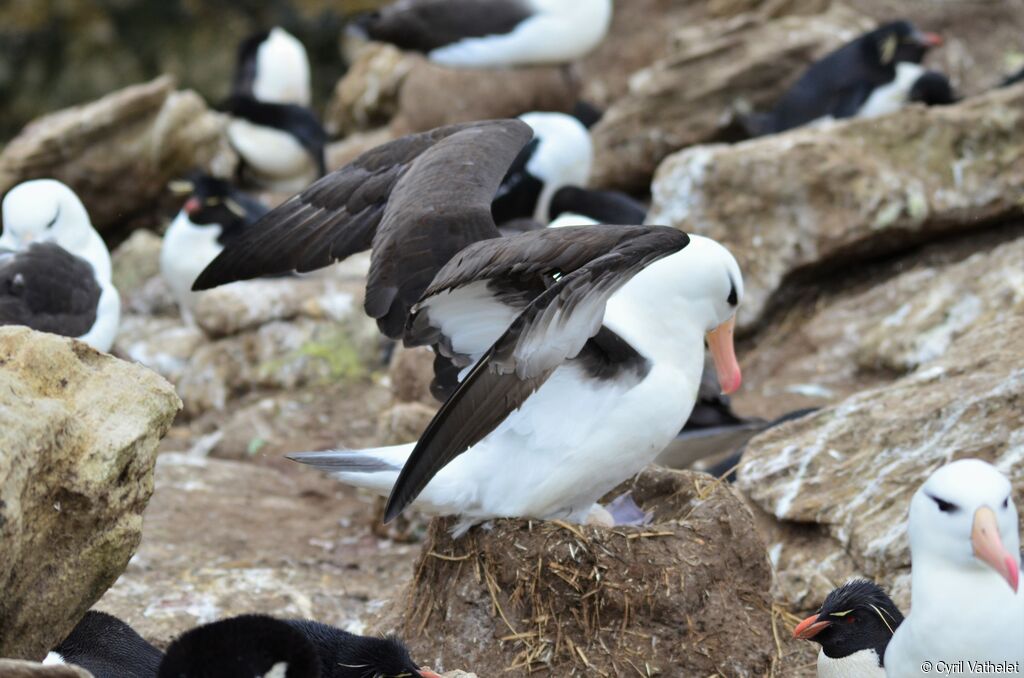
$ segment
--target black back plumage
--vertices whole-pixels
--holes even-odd
[[[955,93],[949,80],[944,74],[933,71],[927,71],[918,78],[908,94],[908,101],[922,103],[929,106],[942,105],[949,105],[955,103],[959,100]]]
[[[842,118],[854,116],[876,87],[886,84],[895,78],[897,62],[920,63],[929,47],[919,40],[920,32],[909,21],[895,21],[866,33],[815,62],[783,96],[771,112],[752,116],[746,120],[751,136],[757,136],[784,131],[826,116]]]
[[[249,678],[264,676],[274,668],[285,664],[284,678],[321,678],[320,660],[313,645],[302,632],[283,621],[261,615],[244,615],[197,627],[179,636],[168,648],[159,668],[158,678]]]
[[[427,52],[465,39],[507,34],[534,12],[526,0],[400,0],[376,12],[365,14],[353,22],[372,39],[391,43],[404,50]]]
[[[24,251],[0,251],[0,325],[24,325],[36,330],[72,337],[84,336],[93,326],[96,320],[101,289],[90,264],[53,243],[33,243]]]
[[[903,615],[883,589],[871,580],[855,579],[833,590],[825,599],[818,613],[819,620],[831,620],[831,624],[814,636],[812,640],[821,644],[826,655],[833,658],[842,658],[864,649],[871,648],[878,654],[880,666],[884,658],[885,650],[895,630],[903,622]]]
[[[322,678],[366,678],[379,676],[417,678],[420,674],[405,645],[397,637],[379,637],[359,636],[325,624],[308,620],[286,620],[289,625],[300,632],[312,645],[319,657]]]
[[[294,104],[285,104],[262,102],[248,95],[234,94],[221,105],[224,111],[234,116],[248,121],[256,125],[277,129],[289,133],[314,159],[321,177],[326,173],[325,152],[328,136],[317,117],[310,109]]]
[[[68,663],[84,668],[97,678],[154,678],[163,656],[161,652],[146,641],[124,622],[114,616],[98,611],[88,611],[65,640],[53,649]]]
[[[1010,86],[1024,81],[1024,68],[1020,68],[1022,69],[1017,72],[1009,76],[1004,79],[1000,86]]]
[[[615,191],[590,189],[574,186],[564,186],[554,193],[548,209],[549,219],[553,220],[563,213],[573,213],[585,216],[602,223],[617,224],[643,224],[646,218],[646,206],[626,194]]]
[[[499,225],[532,217],[543,188],[542,180],[528,172],[527,165],[541,143],[541,139],[535,137],[518,153],[502,180],[491,204],[491,212],[495,223]]]

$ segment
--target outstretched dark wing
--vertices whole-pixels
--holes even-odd
[[[392,491],[385,518],[394,518],[418,495],[440,469],[492,431],[542,385],[556,368],[585,351],[596,335],[602,334],[602,342],[589,350],[603,355],[632,352],[630,347],[602,324],[607,298],[648,264],[682,249],[690,241],[685,233],[667,227],[603,226],[599,228],[577,227],[530,232],[498,240],[481,242],[466,248],[439,273],[410,320],[410,340],[445,345],[456,352],[468,345],[456,336],[445,336],[443,327],[458,327],[484,308],[495,309],[495,302],[519,312],[435,416],[411,454]],[[484,299],[486,289],[493,293],[490,302]]]
[[[510,33],[519,23],[533,14],[533,10],[527,0],[400,0],[375,12],[359,18],[356,22],[372,39],[391,43],[403,49],[425,52],[468,38]]]
[[[92,267],[87,261],[75,256],[54,243],[34,243],[25,251],[0,251],[0,325],[24,325],[37,330],[72,337],[79,337],[88,333],[95,322],[101,291]]]
[[[373,252],[365,305],[368,314],[377,319],[383,332],[393,338],[400,338],[409,309],[452,256],[471,242],[500,236],[490,214],[490,202],[510,163],[533,135],[530,127],[516,119],[458,124],[404,137],[370,150],[346,166],[328,175],[267,214],[224,250],[197,279],[194,289],[201,290],[239,280],[293,271],[304,272],[321,268],[372,246]]]

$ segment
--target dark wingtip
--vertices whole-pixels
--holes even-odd
[[[383,523],[387,524],[393,521],[402,513],[409,503],[407,499],[402,498],[400,493],[393,490],[389,496],[386,505],[383,519]]]

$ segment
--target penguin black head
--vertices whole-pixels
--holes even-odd
[[[370,675],[376,678],[440,678],[437,674],[417,667],[405,645],[395,636],[379,637],[359,636],[331,626],[308,620],[288,620],[288,625],[301,632],[314,647],[320,658],[322,678],[363,678]]]
[[[267,208],[257,201],[240,191],[231,182],[199,172],[194,172],[185,180],[171,182],[170,187],[173,192],[189,196],[182,209],[191,222],[198,225],[209,225],[213,224],[228,227],[232,225],[250,223],[266,212]]]
[[[301,633],[286,622],[262,615],[244,615],[201,626],[184,633],[169,646],[157,674],[159,678],[321,678],[320,661],[312,645]]]
[[[883,25],[864,36],[872,57],[883,67],[891,67],[900,62],[920,63],[929,49],[941,45],[943,41],[940,35],[921,31],[910,22],[905,20],[900,20]]]
[[[958,98],[954,93],[949,80],[945,75],[932,71],[927,71],[915,82],[908,95],[908,100],[912,102],[919,102],[929,106],[938,105],[949,105],[957,102]]]
[[[874,650],[881,667],[887,645],[895,630],[903,620],[903,616],[884,590],[873,582],[866,580],[853,580],[830,592],[817,614],[804,619],[794,630],[794,638],[808,639],[820,644],[825,655],[834,659],[842,658],[866,649]]]

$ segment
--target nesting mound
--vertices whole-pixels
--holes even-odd
[[[488,528],[474,528],[462,539],[451,539],[449,520],[434,520],[407,594],[392,610],[394,625],[409,640],[416,656],[442,667],[467,666],[481,675],[546,671],[558,676],[763,675],[769,669],[773,652],[769,564],[749,511],[733,491],[708,475],[652,468],[623,486],[654,519],[648,526],[607,529],[554,522],[500,520]]]

